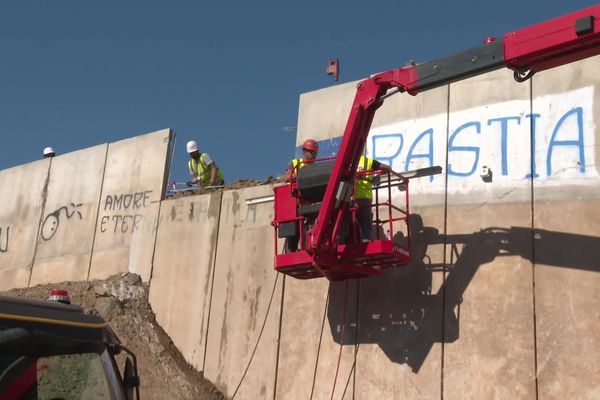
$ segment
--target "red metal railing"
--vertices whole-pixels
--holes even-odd
[[[401,175],[391,170],[383,170],[366,170],[357,172],[355,182],[355,192],[356,190],[356,181],[362,178],[378,181],[373,186],[373,199],[371,205],[367,206],[362,206],[355,205],[350,209],[353,214],[353,220],[357,219],[355,216],[358,209],[369,207],[373,210],[373,223],[375,227],[375,239],[394,240],[399,233],[405,234],[406,240],[406,246],[410,252],[410,228],[409,221],[410,217],[409,208],[409,180]],[[404,205],[400,204],[398,192],[403,193]]]

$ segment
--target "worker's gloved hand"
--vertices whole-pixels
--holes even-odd
[[[187,181],[186,184],[188,187],[192,187],[193,186],[193,182],[191,181]]]

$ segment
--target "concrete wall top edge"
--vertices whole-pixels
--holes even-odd
[[[103,194],[118,191],[135,191],[144,190],[149,191],[153,201],[160,201],[164,186],[165,170],[168,157],[167,153],[172,132],[168,129],[165,129],[119,141],[109,144]]]
[[[68,158],[76,157],[87,152],[93,152],[101,148],[105,148],[110,144],[108,143],[103,143],[95,145],[92,146],[79,149],[69,152],[61,154],[56,155],[53,159],[53,163],[63,159]]]
[[[28,163],[12,166],[8,168],[2,169],[0,170],[0,174],[6,173],[17,170],[19,168],[25,168],[36,167],[37,165],[38,164],[49,163],[49,159],[38,159],[40,160],[35,160]]]
[[[121,143],[138,139],[138,140],[141,138],[158,134],[163,134],[167,136],[171,134],[174,131],[170,128],[162,128],[164,129],[159,129],[154,131],[141,134],[122,139],[114,142],[110,142],[111,145]]]

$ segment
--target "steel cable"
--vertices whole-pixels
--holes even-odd
[[[272,302],[277,285],[278,278],[280,274],[277,273],[274,283],[271,295],[269,301],[265,316],[255,345],[247,365],[241,378],[233,394],[231,400],[235,399],[235,397],[244,380],[252,362],[257,349],[264,331],[272,303]]]

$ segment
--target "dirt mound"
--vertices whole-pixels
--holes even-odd
[[[226,399],[214,386],[188,364],[167,335],[158,325],[148,303],[148,286],[142,283],[138,274],[127,274],[114,276],[104,281],[74,282],[46,285],[40,285],[24,289],[15,289],[2,293],[7,295],[33,299],[45,299],[51,289],[63,288],[69,291],[72,303],[80,305],[89,313],[101,315],[111,326],[125,346],[137,355],[141,384],[140,394],[142,399],[166,399],[181,400],[188,399],[211,400]],[[118,361],[120,368],[124,363],[124,355]]]

